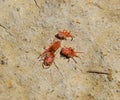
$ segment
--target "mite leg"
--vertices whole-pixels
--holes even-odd
[[[54,64],[57,69],[63,78],[64,78],[62,73],[59,68],[54,61]]]
[[[72,56],[73,61],[77,64],[77,62]]]
[[[74,67],[75,71],[77,69],[79,69],[79,71],[83,72],[80,68],[76,67]],[[72,58],[77,65],[77,62],[72,56]],[[69,63],[70,59],[70,57],[68,60]]]
[[[41,59],[39,58],[38,60],[38,57],[36,63],[35,61],[33,65],[37,64],[39,61],[43,61],[45,59]]]
[[[77,65],[77,62],[72,56],[71,59],[73,59],[73,60]],[[70,61],[70,57],[69,59],[68,57],[68,63]]]
[[[68,63],[70,60],[70,58],[68,58]]]
[[[71,37],[71,41],[73,41],[73,37]]]

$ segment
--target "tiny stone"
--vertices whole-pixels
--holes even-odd
[[[3,60],[1,60],[1,65],[4,65],[5,63],[5,61]]]

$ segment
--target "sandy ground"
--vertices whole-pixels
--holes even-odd
[[[0,100],[120,100],[120,0],[0,0]],[[69,31],[76,36],[73,41],[69,39],[62,41],[62,47],[66,46],[75,48],[76,51],[83,51],[84,53],[80,55],[80,58],[75,58],[77,62],[76,64],[71,58],[68,63],[68,60],[61,57],[59,53],[61,48],[56,52],[55,62],[59,69],[57,69],[53,63],[49,69],[43,69],[42,65],[42,61],[38,61],[37,57],[44,51],[44,47],[49,47],[59,30],[65,29],[70,30]],[[86,72],[91,71],[104,72],[108,74],[90,73]]]

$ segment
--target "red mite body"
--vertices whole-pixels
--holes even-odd
[[[82,52],[78,52],[74,51],[74,49],[70,47],[65,47],[61,49],[61,55],[66,56],[64,57],[69,58],[78,57],[77,53],[84,53]]]
[[[71,34],[70,31],[64,30],[63,31],[59,31],[57,35],[56,34],[57,38],[62,39],[66,39],[67,37],[71,37],[73,40],[74,37],[75,36]]]
[[[55,54],[52,52],[48,52],[50,53],[47,53],[46,57],[44,59],[44,64],[45,66],[49,66],[54,62]]]
[[[47,50],[43,52],[40,56],[45,56],[48,52],[52,52],[55,53],[57,49],[61,46],[61,42],[59,41],[55,41]]]
[[[54,41],[52,45],[39,56],[44,57],[44,60],[43,65],[47,66],[49,66],[54,62],[55,54],[56,50],[61,46],[61,42],[59,41]],[[46,68],[44,66],[42,67]],[[46,67],[48,68],[50,67]]]

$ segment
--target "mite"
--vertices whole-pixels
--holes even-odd
[[[45,57],[44,60],[43,64],[43,68],[47,68],[46,69],[50,67],[54,61],[55,56],[54,52],[48,52]],[[44,67],[44,65],[45,65],[45,66]],[[46,66],[48,67],[45,67]]]
[[[57,41],[59,40],[55,41],[54,41],[52,45],[41,54],[40,56],[43,57],[47,55],[47,53],[51,53],[49,52],[55,53],[58,48],[61,47],[61,41]]]
[[[55,63],[54,60],[55,56],[54,52],[48,52],[45,57],[44,60],[43,65],[42,63],[43,68],[48,69],[52,64],[53,62],[55,65],[55,66],[58,70],[62,76],[63,77],[62,73],[60,72],[58,67]]]
[[[64,47],[63,49],[62,47],[60,54],[65,57],[69,59],[70,58],[71,58],[77,63],[73,57],[80,57],[76,54],[79,53],[84,53],[82,52],[76,52],[73,48],[69,47]]]
[[[66,40],[67,37],[71,37],[71,41],[72,39],[73,41],[74,35],[71,34],[70,31],[64,30],[63,31],[59,31],[57,35],[55,36],[58,38],[62,40],[66,39],[64,40]]]

